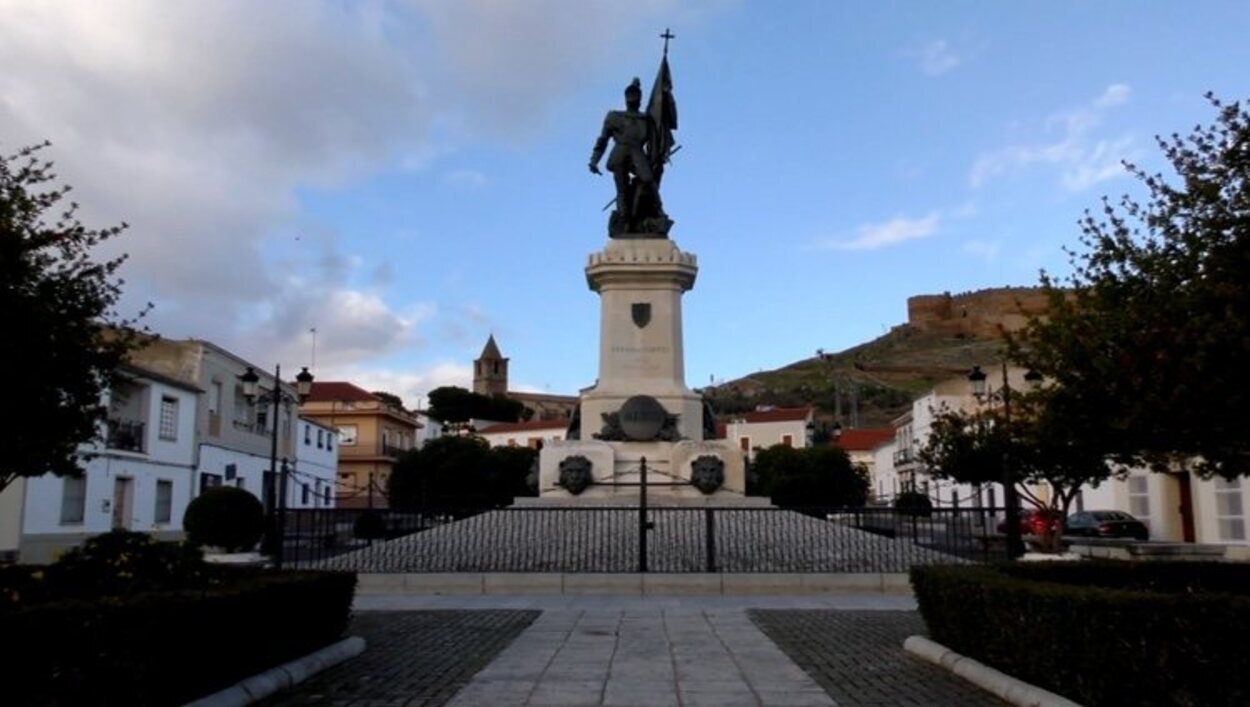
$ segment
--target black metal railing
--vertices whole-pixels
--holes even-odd
[[[996,527],[1000,512],[987,508],[936,509],[920,515],[888,508],[652,507],[641,513],[639,505],[607,507],[524,506],[493,509],[445,509],[410,512],[357,509],[299,509],[286,511],[283,566],[332,568],[374,573],[470,572],[751,572],[852,573],[905,572],[914,565],[954,562],[978,562],[1005,559],[1005,548]]]
[[[109,449],[121,450],[141,453],[145,451],[145,423],[138,421],[110,419],[107,422],[107,433],[106,444]]]

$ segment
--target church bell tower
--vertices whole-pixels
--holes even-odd
[[[474,363],[474,371],[473,392],[489,396],[506,394],[508,390],[508,359],[502,356],[492,333],[479,357]]]

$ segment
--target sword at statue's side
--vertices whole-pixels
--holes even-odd
[[[668,151],[664,159],[664,163],[670,163],[672,156],[682,149],[682,145],[676,145]],[[614,197],[609,201],[605,205],[600,211],[605,211],[611,207],[616,203],[617,199]]]

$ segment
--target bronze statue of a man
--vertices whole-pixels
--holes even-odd
[[[635,78],[625,90],[626,110],[611,110],[605,118],[600,136],[596,140],[589,164],[590,172],[601,175],[598,165],[611,138],[614,144],[606,163],[607,169],[613,173],[616,189],[616,208],[610,219],[609,232],[612,237],[665,237],[672,222],[664,215],[652,164],[652,158],[646,151],[657,131],[652,116],[640,110],[642,94],[639,79]]]

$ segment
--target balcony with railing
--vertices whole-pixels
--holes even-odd
[[[140,453],[145,453],[145,424],[139,421],[116,419],[108,419],[107,426],[106,446],[110,449]]]
[[[383,456],[394,458],[396,459],[408,450],[405,448],[397,446],[384,442],[383,442],[381,446]]]

